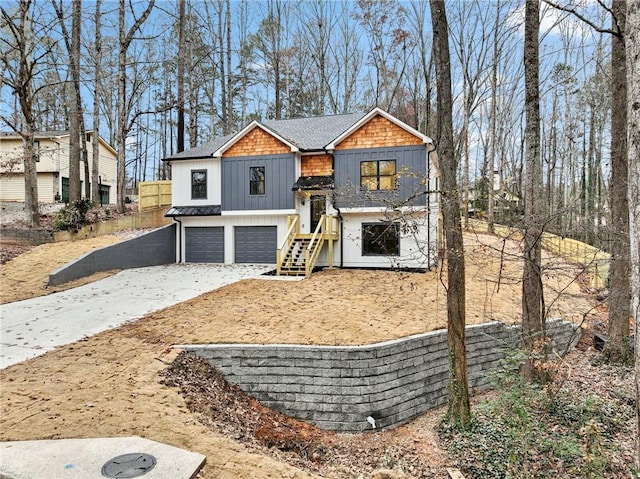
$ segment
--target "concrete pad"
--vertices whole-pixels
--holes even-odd
[[[0,305],[0,369],[43,354],[56,348],[140,318],[147,314],[184,301],[243,279],[255,277],[274,269],[274,265],[214,264],[172,264],[167,265],[124,270],[113,276],[73,289],[31,299]]]
[[[31,441],[17,441],[0,443],[0,479],[105,479],[101,469],[108,461],[122,455],[133,453],[142,453],[152,455],[156,461],[155,466],[144,475],[136,476],[146,479],[192,479],[207,459],[203,455],[139,437],[120,437],[118,438],[72,439]],[[122,477],[136,477],[129,475]]]

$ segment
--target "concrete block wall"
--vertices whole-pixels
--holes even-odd
[[[50,231],[38,229],[24,229],[18,228],[2,227],[0,230],[0,243],[27,245],[39,245],[54,242],[54,237],[52,232]]]
[[[340,431],[362,431],[372,427],[365,419],[371,415],[376,421],[377,427],[388,427],[400,424],[426,411],[447,404],[448,356],[446,331],[437,331],[375,344],[356,346],[261,345],[243,344],[181,345],[175,347],[195,353],[217,368],[231,381],[272,409],[316,425],[324,429]],[[519,345],[519,328],[496,323],[467,327],[467,342],[469,381],[472,392],[490,387],[489,372],[497,366],[506,353]],[[579,337],[572,324],[559,320],[551,320],[548,326],[548,334],[553,340],[554,347],[561,355],[574,346]]]
[[[49,285],[55,286],[100,272],[118,269],[125,269],[176,263],[176,227],[175,223],[131,239],[92,251],[58,269],[49,275]]]

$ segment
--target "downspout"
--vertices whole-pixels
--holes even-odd
[[[342,270],[343,266],[343,218],[340,209],[337,205],[335,201],[335,197],[332,193],[332,204],[333,208],[337,211],[340,225],[340,267]]]
[[[180,220],[176,217],[173,217],[173,220],[178,223],[178,261],[176,262],[181,263],[182,261],[182,254],[181,256],[182,250],[182,233],[181,235],[182,228],[182,224]]]
[[[337,211],[340,225],[340,268],[343,269],[343,240],[344,236],[343,231],[343,217],[341,213],[340,209],[337,205],[335,195],[332,190],[331,196],[332,194],[332,204],[333,208]],[[335,158],[332,151],[330,154],[332,162],[332,170],[335,176]],[[334,189],[335,187],[335,177],[334,178]]]

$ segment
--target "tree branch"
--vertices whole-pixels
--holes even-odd
[[[621,37],[623,34],[618,27],[616,31],[609,28],[602,27],[597,25],[580,13],[574,8],[569,6],[562,6],[558,4],[551,0],[543,0],[546,4],[556,9],[569,13],[573,15],[577,18],[585,23],[596,31],[600,33],[606,33]],[[598,1],[598,3],[611,13],[611,11],[608,7],[604,7],[601,1]],[[618,26],[617,21],[616,22],[616,26]]]

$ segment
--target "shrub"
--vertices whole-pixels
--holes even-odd
[[[627,405],[588,393],[578,396],[563,389],[544,387],[529,383],[518,373],[517,365],[523,357],[519,353],[504,362],[504,367],[495,373],[496,394],[474,408],[472,426],[464,432],[444,424],[440,427],[440,436],[454,457],[461,458],[459,467],[469,478],[548,478],[571,477],[590,478],[619,477],[620,471],[611,462],[610,457],[617,448],[615,438],[633,414],[632,408]]]
[[[65,230],[78,231],[78,229],[88,223],[87,218],[87,214],[91,208],[91,200],[87,199],[81,199],[65,206],[56,215],[53,225],[55,230]]]

